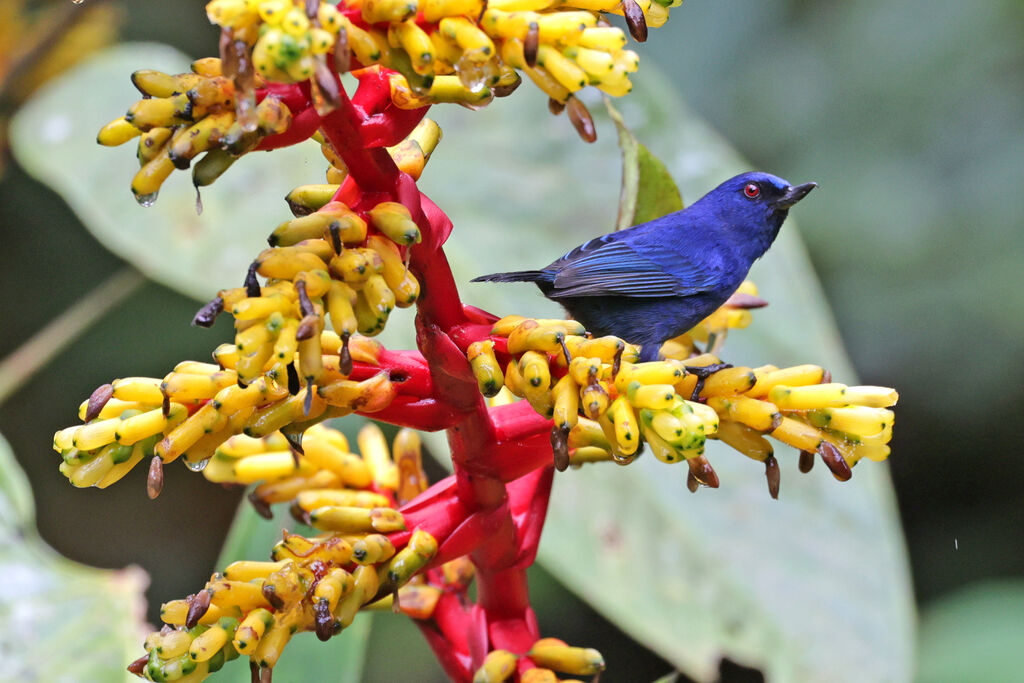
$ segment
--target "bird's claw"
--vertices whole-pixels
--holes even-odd
[[[733,367],[730,363],[718,363],[705,366],[685,366],[686,372],[694,375],[698,378],[691,396],[691,401],[698,401],[700,393],[703,389],[706,379],[715,373],[721,370]]]

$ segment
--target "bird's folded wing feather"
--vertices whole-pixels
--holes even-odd
[[[550,297],[581,297],[606,295],[632,297],[663,297],[692,295],[713,287],[717,279],[715,269],[684,254],[672,254],[670,266],[664,266],[638,252],[634,247],[614,238],[614,234],[592,240],[562,257],[548,269],[557,269]]]

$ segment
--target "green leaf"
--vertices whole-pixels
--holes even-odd
[[[1006,680],[1010,673],[1024,670],[1024,597],[1024,580],[1012,580],[979,582],[933,602],[924,611],[921,618],[919,667],[917,681],[921,683],[956,683]]]
[[[673,468],[646,456],[630,467],[591,466],[557,475],[540,554],[544,566],[622,629],[697,680],[714,680],[722,657],[764,670],[771,680],[812,681],[908,680],[914,649],[914,615],[909,574],[887,465],[864,462],[849,483],[837,483],[820,464],[807,476],[797,472],[797,452],[779,447],[783,491],[778,502],[769,497],[761,465],[713,443],[708,454],[722,481],[721,489],[687,493],[684,467]],[[587,102],[597,121],[600,138],[593,146],[580,143],[567,120],[549,116],[542,97],[526,88],[478,113],[451,108],[433,112],[448,135],[433,156],[420,185],[454,219],[456,227],[446,249],[459,283],[484,273],[542,266],[585,240],[614,229],[617,204],[614,183],[621,163],[613,126],[593,99]],[[792,217],[773,248],[751,272],[771,306],[755,313],[753,326],[730,336],[724,354],[730,362],[748,365],[822,363],[841,381],[856,381]],[[647,62],[620,107],[635,134],[664,160],[686,196],[697,198],[727,178],[750,168],[729,145],[688,109]],[[467,284],[464,300],[502,315],[560,316],[563,312],[528,285]],[[427,439],[433,449],[443,448],[443,439]]]
[[[326,642],[320,642],[313,633],[298,633],[288,644],[274,670],[274,680],[291,681],[361,681],[371,622],[369,615],[361,614],[342,633]],[[248,502],[244,501],[239,508],[217,563],[217,568],[222,569],[235,560],[267,560],[273,545],[280,540],[284,529],[310,536],[319,532],[296,522],[281,505],[275,507],[274,520],[266,520],[259,516]],[[250,677],[247,658],[241,657],[227,665],[211,679],[219,683],[231,681],[249,683]],[[358,428],[364,421],[360,418],[347,418],[331,424],[335,427],[341,429],[354,441]]]
[[[604,97],[605,106],[609,115],[616,126],[619,144],[622,154],[622,180],[616,229],[620,230],[656,219],[683,208],[683,201],[675,182],[665,165],[640,142],[627,126],[618,110],[612,104],[610,98]]]
[[[145,67],[176,73],[188,70],[191,59],[173,48],[156,44],[121,44],[86,60],[42,88],[14,117],[10,130],[12,148],[19,163],[35,177],[61,195],[99,241],[154,280],[199,300],[209,300],[218,289],[240,285],[250,262],[266,245],[266,237],[278,223],[291,217],[283,196],[296,185],[323,182],[324,165],[314,144],[278,150],[274,154],[252,153],[235,163],[215,184],[202,190],[203,213],[197,216],[190,172],[175,171],[165,183],[155,206],[145,210],[136,203],[128,187],[137,168],[135,140],[113,150],[95,143],[97,131],[141,97],[128,78],[134,70]]]
[[[0,577],[0,646],[5,680],[38,681],[80,680],[98,681],[137,680],[125,670],[127,665],[142,654],[143,617],[145,606],[143,594],[148,578],[140,568],[131,567],[118,571],[96,569],[64,559],[40,539],[35,528],[32,498],[28,482],[5,440],[0,436]],[[96,628],[101,619],[104,627]]]

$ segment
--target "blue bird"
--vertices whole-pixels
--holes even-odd
[[[766,252],[775,239],[791,207],[818,185],[813,182],[795,186],[771,174],[752,172],[730,178],[685,209],[634,227],[589,240],[542,269],[490,274],[478,277],[472,281],[511,282],[535,282],[546,297],[559,303],[593,335],[613,335],[642,346],[640,361],[656,360],[662,343],[687,331],[723,304],[745,279],[752,264]]]

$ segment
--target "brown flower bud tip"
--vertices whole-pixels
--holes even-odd
[[[329,227],[329,234],[333,250],[335,254],[340,254],[343,248],[343,244],[341,238],[341,231],[340,226],[337,222],[333,222]]]
[[[799,471],[806,474],[812,470],[815,460],[815,455],[813,452],[805,451],[801,451],[799,458]]]
[[[559,472],[564,471],[570,466],[570,459],[568,445],[569,426],[565,425],[559,426],[557,425],[552,427],[550,438],[553,454],[555,467]]]
[[[290,395],[294,396],[298,394],[301,389],[301,382],[294,364],[290,364],[286,367],[287,383],[287,387]]]
[[[836,446],[827,441],[823,441],[819,446],[818,451],[823,461],[830,470],[835,478],[840,481],[848,481],[852,476],[852,472],[849,466]]]
[[[251,683],[260,683],[261,673],[261,669],[254,659],[250,659],[249,665],[250,669],[250,679]]]
[[[269,667],[261,669],[260,674],[259,683],[272,683],[272,673],[273,669]]]
[[[635,0],[622,0],[622,6],[624,17],[630,32],[634,39],[639,42],[646,42],[648,34],[648,29],[645,17],[643,11]]]
[[[259,265],[259,261],[253,261],[250,265],[244,282],[244,286],[248,297],[253,298],[261,296],[261,289],[256,274]]]
[[[186,628],[190,629],[196,626],[201,618],[205,615],[209,608],[211,600],[211,595],[209,591],[204,590],[187,598],[188,609],[186,616]]]
[[[549,112],[553,115],[557,116],[561,114],[565,109],[565,103],[559,101],[559,100],[549,97],[548,102],[548,106]]]
[[[131,663],[127,668],[129,672],[139,677],[144,677],[144,672],[149,660],[149,655],[144,655]]]
[[[769,455],[764,462],[766,470],[766,477],[770,494],[773,499],[778,499],[780,484],[780,470],[776,459],[773,455]]]
[[[262,595],[275,610],[281,610],[285,604],[281,597],[276,595],[276,590],[273,584],[265,583],[262,588]]]
[[[539,46],[539,25],[535,22],[531,22],[528,27],[527,35],[524,41],[523,48],[524,59],[527,66],[533,69],[536,65],[537,57]]]
[[[311,410],[313,396],[316,389],[313,383],[314,378],[311,376],[306,378],[306,386],[307,390],[303,405],[304,411],[304,415],[308,416]]]
[[[768,305],[767,301],[759,297],[746,293],[736,292],[726,301],[725,305],[732,308],[743,309],[752,309],[764,307]]]
[[[339,85],[336,79],[335,72],[327,64],[325,56],[317,56],[312,82],[312,90],[315,109],[319,115],[325,116],[336,110],[341,105],[341,99]]]
[[[400,601],[399,592],[396,587],[392,594],[392,612],[395,614],[400,614],[402,611]]]
[[[316,603],[314,607],[315,623],[315,631],[318,638],[322,641],[328,641],[334,634],[334,619],[330,612],[329,601],[325,598],[320,598]]]
[[[701,456],[687,460],[690,470],[694,477],[699,483],[712,488],[719,488],[719,479],[706,457]]]
[[[612,369],[612,375],[613,381],[616,377],[621,367],[621,363],[622,357],[624,350],[624,346],[617,347],[617,349],[613,358]]]
[[[90,396],[88,400],[84,421],[89,422],[96,418],[112,396],[113,392],[112,384],[108,383],[97,388]]]
[[[254,489],[247,497],[248,500],[258,514],[265,519],[269,520],[273,518],[273,513],[268,503],[258,496]]]
[[[832,382],[832,375],[830,371],[826,369],[823,369],[822,383],[828,384]]]
[[[156,454],[151,461],[147,479],[147,493],[150,499],[156,499],[160,494],[164,484],[163,462],[160,456]]]
[[[171,403],[169,395],[161,388],[162,398],[161,410],[163,418],[168,418],[170,415],[170,403]]]
[[[293,502],[289,508],[289,512],[293,519],[307,526],[311,526],[311,519],[309,513],[301,507],[299,506],[298,502]]]
[[[305,314],[305,317],[301,320],[296,333],[296,340],[301,341],[311,338],[317,333],[317,329],[319,322],[319,318],[315,313]]]
[[[224,301],[219,295],[200,309],[195,315],[191,323],[192,325],[207,328],[212,327],[215,322],[217,317],[223,310]]]
[[[687,482],[686,482],[688,490],[692,493],[696,493],[700,485],[698,481],[694,475],[692,471],[688,471],[687,476]]]
[[[567,105],[569,118],[579,135],[585,142],[592,143],[596,141],[597,137],[596,129],[590,113],[586,106],[576,97],[570,96],[567,100]]]
[[[349,71],[351,64],[351,57],[346,28],[340,28],[335,41],[334,58],[334,68],[339,73],[345,73]]]
[[[298,457],[304,455],[304,450],[302,446],[302,440],[303,432],[282,431],[282,433],[285,437],[293,453],[296,457],[296,464],[298,467]]]
[[[353,370],[353,360],[349,348],[349,344],[350,334],[342,334],[341,339],[342,343],[339,352],[339,370],[342,374],[347,376],[351,374]]]
[[[320,0],[305,0],[305,10],[308,17],[312,20],[317,19],[318,9],[320,4]]]
[[[304,317],[315,316],[315,310],[311,301],[308,295],[305,281],[300,280],[294,283],[294,287],[297,293],[301,312]],[[308,338],[313,335],[299,338],[304,339]],[[307,321],[303,319],[303,324]]]
[[[219,43],[219,54],[221,61],[222,74],[226,77],[232,79],[237,75],[239,66],[237,53],[233,48],[234,38],[232,29],[228,28],[223,28],[221,32]]]
[[[506,97],[510,95],[519,88],[523,79],[516,74],[516,78],[512,83],[505,85],[498,85],[491,88],[492,93],[496,97]]]

